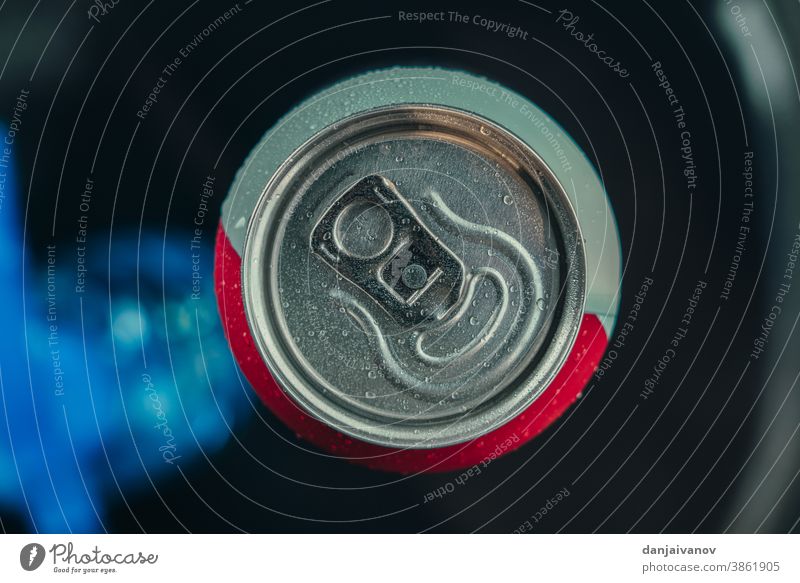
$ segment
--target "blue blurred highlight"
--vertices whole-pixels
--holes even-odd
[[[155,232],[113,234],[112,238],[101,229],[89,229],[86,247],[86,284],[83,293],[76,293],[76,245],[70,238],[45,249],[43,261],[33,262],[31,249],[23,251],[20,206],[23,199],[13,163],[1,169],[5,198],[0,198],[0,300],[2,331],[0,335],[0,505],[18,512],[32,531],[57,533],[106,531],[108,502],[154,486],[156,478],[202,458],[223,446],[250,410],[249,393],[230,353],[219,322],[213,292],[213,230],[199,251],[202,289],[198,299],[191,299],[192,261],[188,233],[171,233],[167,239]]]

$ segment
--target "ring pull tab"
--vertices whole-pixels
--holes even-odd
[[[443,318],[458,302],[464,283],[464,268],[462,263],[422,222],[417,214],[392,181],[375,173],[363,178],[343,193],[327,210],[311,232],[310,249],[343,277],[359,287],[399,323],[408,326],[417,325],[429,320]]]

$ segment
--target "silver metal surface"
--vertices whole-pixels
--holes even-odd
[[[569,353],[582,318],[586,283],[584,249],[576,219],[563,188],[535,152],[505,130],[480,117],[454,109],[423,105],[407,105],[371,110],[327,127],[298,149],[268,181],[248,227],[243,258],[243,289],[248,322],[259,350],[278,382],[303,409],[340,431],[371,442],[394,447],[431,448],[463,442],[484,435],[519,414],[543,392]]]

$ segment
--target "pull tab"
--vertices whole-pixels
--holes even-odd
[[[432,318],[440,319],[456,304],[461,294],[464,280],[464,269],[461,262],[421,221],[416,213],[391,180],[379,175],[371,175],[362,179],[342,194],[329,208],[313,229],[310,243],[312,251],[341,275],[359,287],[402,325],[416,325]]]

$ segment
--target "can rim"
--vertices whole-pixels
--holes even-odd
[[[553,172],[536,152],[517,136],[480,115],[447,106],[423,104],[404,104],[380,107],[357,113],[321,130],[297,148],[270,178],[261,193],[247,227],[242,258],[242,291],[247,323],[259,353],[280,386],[300,409],[339,431],[366,442],[394,448],[430,449],[467,442],[490,432],[518,415],[542,394],[563,364],[575,340],[583,313],[586,293],[586,257],[579,223],[566,191]],[[443,423],[393,424],[387,426],[345,410],[306,384],[283,341],[267,296],[276,294],[264,281],[264,267],[277,268],[278,255],[269,253],[270,229],[279,204],[270,204],[282,196],[291,200],[291,194],[282,194],[282,186],[303,179],[313,181],[313,164],[345,141],[349,144],[391,131],[399,133],[403,128],[417,130],[421,126],[439,128],[474,145],[480,143],[515,166],[517,170],[535,182],[545,197],[548,213],[552,210],[564,249],[566,266],[558,303],[548,330],[554,341],[540,348],[542,354],[530,375],[516,379],[489,402],[467,412],[472,422],[468,424],[446,419]]]

